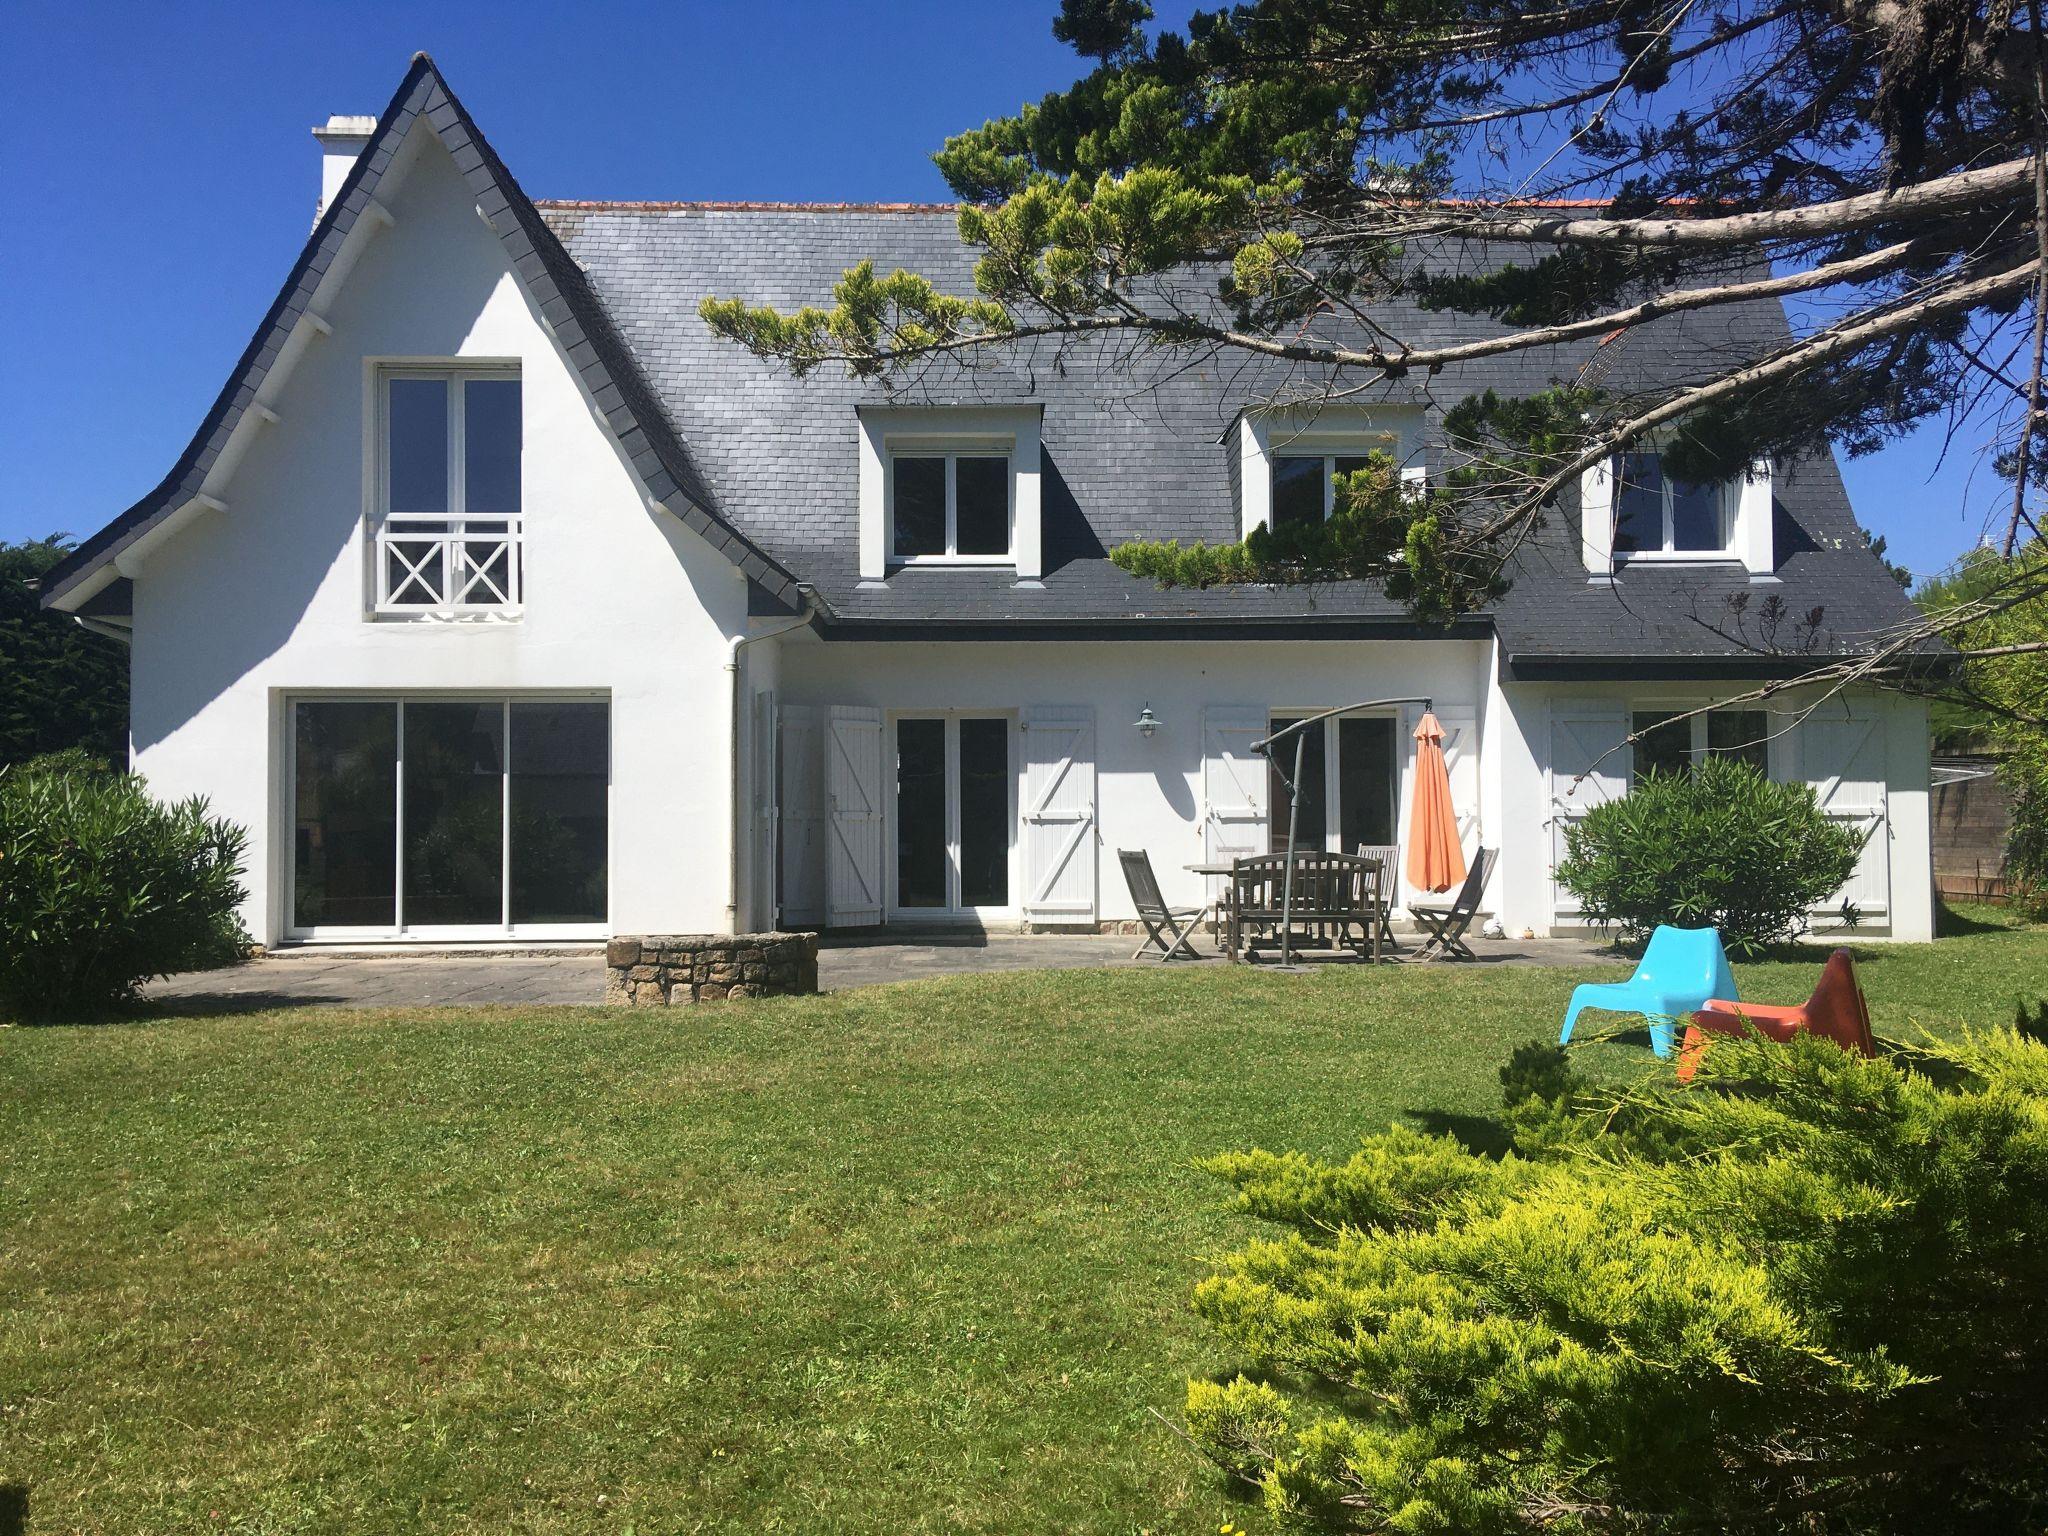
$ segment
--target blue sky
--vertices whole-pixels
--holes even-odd
[[[430,50],[526,190],[537,197],[724,199],[943,199],[947,192],[927,158],[946,136],[1072,81],[1079,62],[1049,36],[1054,0],[892,0],[885,6],[781,0],[550,4],[159,4],[14,1],[0,9],[0,99],[9,103],[10,131],[0,157],[0,465],[0,538],[89,533],[156,483],[184,445],[287,271],[307,232],[319,176],[310,127],[331,113],[380,111],[416,49]],[[2009,495],[1966,445],[1939,466],[1940,434],[1929,432],[1845,467],[1861,517],[1915,570],[1937,569],[1968,547]]]

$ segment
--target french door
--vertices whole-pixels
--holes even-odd
[[[607,929],[609,708],[596,698],[437,698],[297,699],[288,708],[289,933],[300,938],[594,937]]]
[[[1294,820],[1296,843],[1299,848],[1351,853],[1361,846],[1384,846],[1396,842],[1400,768],[1396,720],[1392,716],[1357,715],[1318,722],[1302,732],[1300,797]],[[1294,738],[1276,748],[1280,762],[1268,770],[1269,841],[1273,852],[1286,850],[1290,808],[1288,788],[1278,768],[1294,769]],[[1313,712],[1272,715],[1269,729],[1277,731]]]
[[[901,715],[892,723],[896,778],[892,810],[894,823],[891,914],[905,918],[992,915],[1015,911],[1011,869],[1016,818],[1011,720],[1007,716]]]

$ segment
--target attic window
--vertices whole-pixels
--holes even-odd
[[[1010,559],[1012,543],[1011,457],[1005,452],[897,452],[890,455],[890,507],[894,560],[936,560]]]
[[[1682,482],[1666,475],[1657,452],[1628,452],[1615,459],[1614,556],[1692,558],[1727,556],[1732,550],[1734,531],[1733,499],[1726,484]]]

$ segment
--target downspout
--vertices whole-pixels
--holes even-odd
[[[811,624],[816,612],[815,591],[811,585],[798,582],[797,587],[803,611],[787,624],[756,634],[736,634],[729,639],[725,668],[728,675],[729,811],[728,846],[728,897],[725,907],[725,932],[738,932],[737,917],[741,878],[740,818],[742,798],[740,740],[742,712],[742,650],[758,641],[775,638]]]

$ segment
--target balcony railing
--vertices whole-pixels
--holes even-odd
[[[378,530],[376,542],[377,611],[395,613],[458,613],[501,612],[519,607],[523,600],[523,524],[521,516],[447,516],[420,514],[389,514]]]

